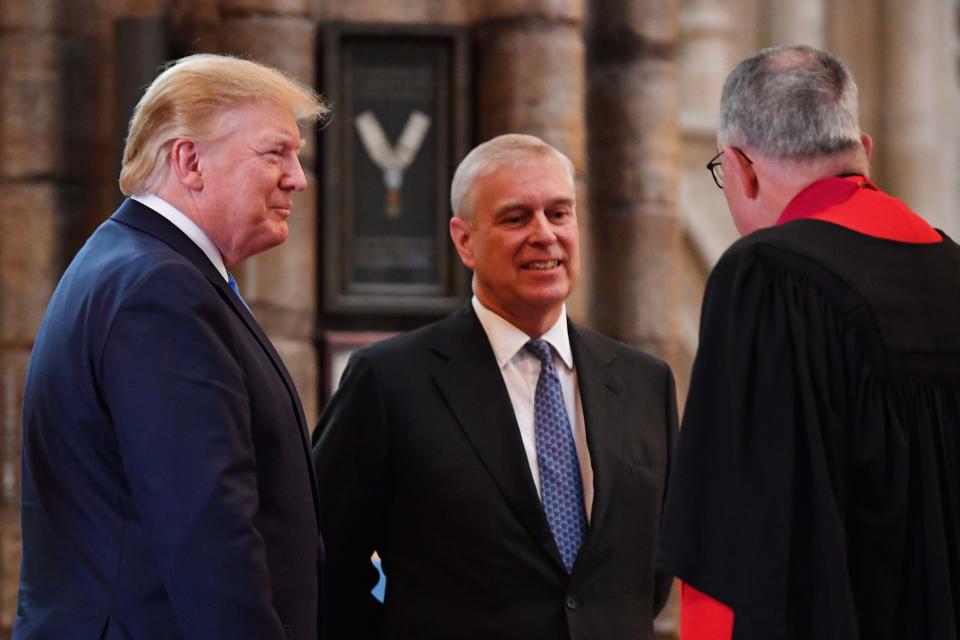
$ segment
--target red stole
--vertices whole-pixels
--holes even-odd
[[[794,197],[777,220],[777,225],[799,219],[808,218],[822,220],[843,226],[863,234],[885,239],[916,243],[940,242],[942,238],[939,233],[901,201],[880,191],[869,179],[858,175],[844,177],[832,177],[820,180],[808,186]]]

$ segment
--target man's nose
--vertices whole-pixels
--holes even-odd
[[[283,177],[281,187],[287,190],[296,191],[302,191],[306,189],[307,185],[307,180],[298,156],[294,155]]]
[[[551,243],[555,241],[557,237],[552,224],[547,216],[545,211],[537,211],[531,220],[532,230],[530,237],[531,242],[544,243]]]

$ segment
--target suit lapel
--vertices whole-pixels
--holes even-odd
[[[616,453],[620,450],[624,432],[622,424],[625,416],[621,394],[622,385],[611,366],[616,356],[604,343],[579,330],[571,322],[570,335],[586,429],[587,440],[594,476],[594,497],[589,532],[579,555],[583,557],[590,552],[591,543],[599,535],[611,498],[620,458]]]
[[[241,319],[266,354],[287,388],[290,395],[306,455],[310,458],[309,434],[298,393],[290,375],[269,339],[244,303],[235,296],[224,279],[200,248],[172,223],[148,207],[134,200],[127,199],[111,217],[111,219],[149,234],[168,244],[171,248],[188,259],[220,293],[222,297]],[[315,505],[318,499],[315,480],[313,481]],[[313,479],[313,467],[311,462],[308,466]]]
[[[562,563],[548,526],[541,502],[531,475],[512,405],[489,341],[471,306],[467,303],[451,316],[445,325],[447,329],[434,346],[436,350],[447,357],[448,361],[435,372],[434,379],[440,392],[486,468],[493,477],[511,508],[537,541],[558,564]]]
[[[282,361],[268,338],[245,304],[235,296],[220,273],[196,244],[165,218],[140,203],[128,199],[111,218],[117,221],[152,235],[163,241],[176,251],[190,260],[219,292],[248,328],[267,355],[293,396],[298,398],[295,392],[295,387]],[[298,400],[296,413],[303,429],[305,429],[305,421]]]

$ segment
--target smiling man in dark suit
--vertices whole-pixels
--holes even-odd
[[[303,143],[298,124],[317,121],[327,110],[315,92],[260,64],[224,56],[196,55],[172,64],[148,87],[131,120],[120,183],[130,198],[94,232],[66,270],[48,307],[30,361],[24,401],[22,484],[23,560],[15,640],[59,638],[191,638],[235,640],[315,639],[318,635],[319,570],[322,559],[315,488],[304,416],[294,384],[275,350],[244,303],[226,267],[285,241],[293,194],[307,186],[297,154]]]
[[[464,264],[474,272],[472,300],[440,322],[359,351],[352,357],[338,391],[321,418],[314,452],[329,560],[326,573],[327,639],[409,638],[414,639],[652,638],[652,619],[665,600],[670,581],[654,574],[653,558],[667,468],[676,425],[675,389],[671,372],[664,362],[567,321],[565,304],[580,271],[573,165],[562,153],[533,136],[504,135],[480,145],[464,159],[453,178],[451,236]],[[369,594],[377,579],[369,558],[376,550],[388,579],[383,606]]]

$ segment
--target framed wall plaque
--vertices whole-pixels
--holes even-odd
[[[442,314],[454,308],[468,293],[468,277],[448,236],[449,188],[453,170],[468,150],[470,128],[468,117],[469,92],[468,37],[466,30],[450,27],[416,27],[334,24],[322,31],[322,90],[333,106],[333,119],[319,137],[322,148],[322,240],[321,281],[324,311],[329,314]]]

